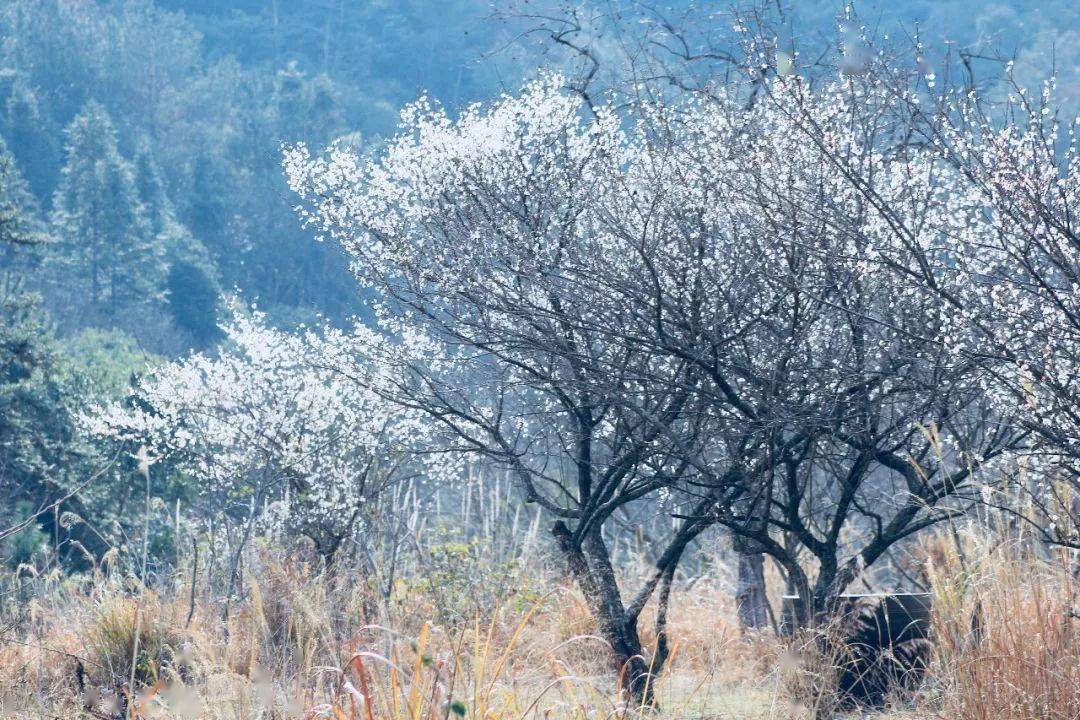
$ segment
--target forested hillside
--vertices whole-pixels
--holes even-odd
[[[289,326],[325,315],[340,321],[363,310],[358,289],[338,248],[319,243],[297,222],[281,167],[281,143],[304,140],[320,146],[339,139],[357,147],[373,147],[395,126],[398,107],[427,88],[452,103],[478,98],[496,89],[496,69],[477,61],[494,46],[497,28],[484,20],[491,12],[483,3],[462,0],[432,15],[429,4],[281,3],[276,15],[273,3],[182,3],[13,0],[0,5],[0,199],[5,237],[0,251],[3,303],[3,418],[0,422],[0,483],[13,498],[0,512],[5,528],[57,492],[68,493],[107,463],[109,451],[82,438],[73,425],[77,409],[99,399],[123,395],[132,376],[163,357],[174,357],[193,349],[211,350],[221,339],[227,299],[235,293],[266,310],[275,322]],[[110,470],[62,507],[100,519],[94,532],[73,531],[92,550],[102,551],[125,532],[108,518],[127,522],[131,484]],[[37,540],[57,530],[55,516],[4,542],[6,562],[16,564],[34,554]],[[161,490],[172,499],[186,496],[183,483]]]
[[[425,3],[395,3],[393,8],[347,2],[322,11],[318,3],[282,3],[278,12],[268,3],[228,3],[50,2],[16,0],[0,9],[0,131],[36,201],[33,208],[56,243],[40,250],[40,286],[65,330],[92,325],[119,327],[139,337],[144,346],[171,354],[213,341],[215,334],[207,311],[213,295],[236,289],[270,308],[287,323],[320,311],[339,318],[358,309],[342,260],[330,248],[314,246],[293,219],[280,171],[280,143],[302,139],[320,145],[341,137],[367,145],[395,126],[397,107],[425,89],[452,104],[477,98],[495,88],[493,69],[476,62],[495,42],[483,3],[453,2],[435,15]],[[95,257],[94,277],[70,275],[62,269],[79,260],[79,273],[91,272],[85,258]],[[119,233],[115,247],[101,247],[101,235]],[[102,290],[106,275],[130,287]],[[90,301],[72,305],[69,292]],[[98,204],[112,205],[105,215]]]

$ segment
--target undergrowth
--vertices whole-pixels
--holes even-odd
[[[508,720],[531,718],[622,718],[631,717],[770,718],[825,717],[842,709],[833,696],[837,664],[810,646],[766,635],[746,636],[738,631],[730,589],[722,577],[705,577],[681,584],[669,625],[673,650],[670,666],[656,682],[659,712],[633,706],[618,690],[602,641],[594,635],[585,603],[556,570],[537,558],[498,559],[499,568],[485,568],[483,547],[454,546],[435,559],[431,576],[398,578],[386,592],[358,570],[342,567],[328,574],[309,561],[255,549],[226,621],[223,600],[197,582],[192,594],[190,565],[146,589],[106,567],[84,576],[22,573],[10,582],[0,633],[0,718],[332,718],[339,720]],[[934,643],[928,672],[918,688],[889,700],[892,717],[945,717],[963,720],[1074,720],[1080,716],[1080,621],[1077,617],[1078,589],[1066,557],[967,533],[959,541],[945,534],[925,542],[925,572],[934,589]]]

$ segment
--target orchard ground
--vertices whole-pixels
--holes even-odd
[[[3,718],[379,718],[619,718],[631,716],[747,719],[820,717],[832,714],[827,691],[807,692],[805,687],[827,687],[829,671],[802,646],[766,633],[749,637],[739,631],[727,579],[719,573],[679,580],[671,613],[672,660],[656,684],[660,712],[621,704],[608,652],[592,631],[589,612],[580,596],[540,557],[518,556],[508,563],[489,561],[481,544],[429,548],[430,563],[398,578],[387,598],[352,571],[315,572],[315,565],[263,546],[252,548],[242,586],[224,621],[222,599],[207,591],[199,570],[193,594],[191,557],[180,571],[148,588],[126,579],[108,562],[79,577],[25,568],[7,584],[0,658]],[[960,539],[942,534],[923,543],[924,570],[934,590],[936,644],[927,677],[915,693],[899,697],[884,710],[839,711],[840,716],[895,718],[1076,718],[1080,709],[1080,622],[1076,617],[1077,583],[1052,555],[1040,559],[983,531],[966,529]],[[980,614],[980,631],[972,632],[972,613]],[[132,703],[125,701],[132,678],[136,689]],[[770,578],[770,596],[781,591],[775,578]]]

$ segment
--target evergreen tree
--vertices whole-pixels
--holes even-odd
[[[30,88],[23,73],[9,69],[0,69],[0,132],[7,140],[9,149],[18,160],[22,173],[34,194],[40,198],[48,197],[55,185],[57,171],[60,164],[60,157],[58,137],[60,133],[54,122],[42,108],[37,93]]]
[[[49,239],[36,202],[0,138],[0,270],[0,498],[0,563],[13,567],[34,560],[45,550],[73,568],[85,567],[87,552],[99,557],[142,520],[124,513],[126,499],[143,490],[128,468],[115,466],[77,425],[78,412],[96,402],[123,397],[132,374],[151,361],[132,338],[118,330],[88,330],[61,341],[54,336],[51,320],[37,295],[27,290],[39,248],[48,248]],[[69,492],[92,476],[97,478],[94,486],[70,497]],[[85,520],[57,524],[57,520],[69,512]]]
[[[143,204],[152,235],[159,236],[169,223],[175,220],[174,209],[165,187],[165,183],[148,137],[143,136],[137,145],[133,160],[135,180],[139,201]]]
[[[163,250],[155,241],[136,183],[133,167],[119,153],[116,130],[101,104],[91,101],[66,129],[66,161],[53,203],[52,227],[60,249],[56,258],[60,284],[86,300],[95,311],[114,321],[123,311],[160,302],[164,297],[165,262]]]
[[[26,181],[22,175],[2,136],[0,136],[0,256],[5,266],[10,258],[8,252],[13,246],[38,244],[44,239],[43,229],[40,219],[40,208]]]
[[[62,405],[62,393],[55,380],[56,357],[36,297],[24,290],[26,252],[45,240],[37,205],[4,142],[0,137],[0,497],[0,533],[17,526],[43,502],[47,477],[66,470],[60,463],[66,460],[71,427],[71,416]],[[0,561],[19,562],[30,559],[47,537],[35,523],[28,523],[20,532],[0,537]]]
[[[195,346],[203,347],[219,339],[218,317],[220,290],[213,260],[203,243],[193,235],[185,225],[178,220],[149,141],[145,138],[139,143],[134,160],[138,196],[144,207],[157,246],[163,249],[169,270],[166,278],[167,308],[175,324],[188,333]]]

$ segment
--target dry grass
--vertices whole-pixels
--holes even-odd
[[[938,687],[943,713],[962,720],[1077,720],[1080,716],[1080,585],[1071,571],[1075,562],[1064,553],[1038,554],[1019,539],[1009,543],[992,544],[989,538],[969,534],[959,543],[939,539],[931,548],[929,568],[934,590],[937,659],[931,676]]]
[[[470,586],[469,593],[488,592],[499,598],[491,612],[454,623],[437,623],[437,608],[463,604],[430,583],[401,582],[390,601],[374,601],[368,588],[345,572],[329,578],[298,562],[282,562],[263,552],[248,570],[243,602],[234,603],[228,624],[223,622],[221,601],[199,594],[190,624],[186,624],[188,586],[182,572],[171,589],[139,592],[117,579],[99,575],[93,584],[71,578],[29,579],[22,590],[33,597],[30,611],[19,614],[19,636],[0,645],[0,717],[105,717],[125,712],[132,655],[136,657],[136,696],[126,711],[146,717],[251,718],[347,718],[351,720],[411,720],[623,717],[642,713],[621,703],[602,642],[593,635],[583,599],[538,565],[516,578],[514,588]],[[779,698],[760,672],[777,652],[775,641],[743,642],[732,621],[729,590],[703,581],[684,593],[669,622],[675,645],[670,668],[656,688],[666,716],[742,718],[790,717],[791,706]],[[87,675],[80,692],[75,667],[80,661]]]
[[[652,714],[621,704],[601,641],[591,635],[586,607],[576,592],[535,564],[493,581],[443,585],[402,580],[389,600],[377,596],[351,572],[329,577],[300,562],[262,552],[250,559],[241,602],[234,602],[228,623],[223,623],[221,601],[200,590],[188,625],[189,576],[182,573],[151,593],[99,572],[94,580],[67,577],[24,578],[20,601],[4,612],[11,618],[0,647],[0,718],[107,718],[123,713],[147,718],[413,720],[515,720],[519,718],[619,718]],[[916,699],[897,706],[889,718],[1080,719],[1080,621],[1068,615],[1077,593],[1075,581],[1058,565],[970,538],[964,547],[964,563],[952,540],[934,540],[928,554],[935,591],[938,650],[928,678]],[[659,717],[753,720],[823,716],[827,707],[792,698],[790,678],[812,671],[805,659],[772,637],[741,638],[735,625],[730,588],[707,578],[679,591],[669,623],[675,652],[656,689],[662,708]],[[489,610],[466,619],[444,610],[468,606],[459,591]],[[136,656],[136,694],[128,704],[131,656]],[[81,661],[86,674],[80,691],[75,667]],[[971,630],[971,616],[979,609],[980,632]]]

